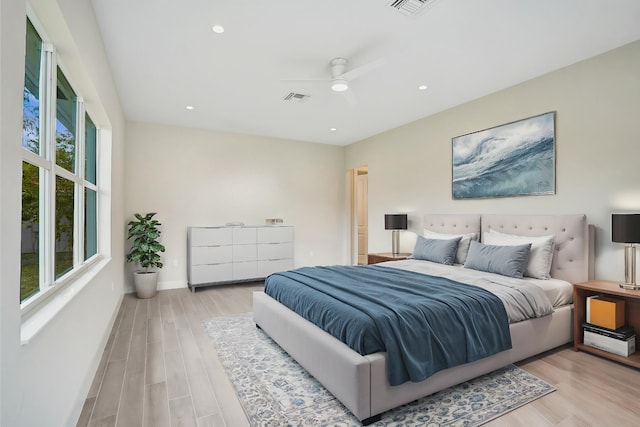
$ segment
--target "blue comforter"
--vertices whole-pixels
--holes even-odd
[[[265,293],[343,342],[362,355],[386,351],[388,378],[390,385],[398,385],[408,381],[419,382],[441,370],[477,360],[511,348],[508,318],[503,304],[495,295],[483,289],[444,278],[376,265],[362,266],[307,267],[273,274],[265,280]]]

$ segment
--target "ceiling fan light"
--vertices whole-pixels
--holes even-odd
[[[331,89],[334,91],[338,92],[342,92],[348,90],[349,87],[347,81],[343,79],[334,79],[332,82]]]

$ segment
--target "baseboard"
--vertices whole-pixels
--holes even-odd
[[[157,290],[167,290],[172,289],[189,288],[186,281],[177,280],[179,281],[159,281],[158,283]],[[135,293],[135,289],[132,283],[125,288],[125,293]]]

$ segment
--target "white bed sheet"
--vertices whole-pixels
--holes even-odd
[[[538,287],[547,298],[553,308],[572,303],[573,288],[570,282],[558,279],[543,280],[526,277],[522,279],[518,279],[491,273],[465,268],[461,265],[450,266],[427,261],[407,259],[399,261],[391,261],[378,264],[412,271],[425,274],[445,277],[463,283],[480,286],[490,291],[494,290],[494,284],[517,286],[526,284]],[[507,307],[511,323],[530,318],[527,314],[518,315],[509,312],[509,307]],[[543,307],[539,309],[544,311]]]
[[[573,294],[573,286],[571,283],[564,280],[551,278],[547,280],[530,278],[531,277],[526,277],[522,280],[526,280],[542,288],[552,304],[554,308],[573,303],[572,302]]]

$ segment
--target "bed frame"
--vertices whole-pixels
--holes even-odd
[[[337,339],[295,313],[262,292],[255,292],[253,296],[253,316],[257,326],[261,328],[336,397],[365,425],[378,421],[383,412],[518,361],[565,344],[572,340],[572,322],[573,304],[557,308],[552,315],[511,324],[512,349],[481,360],[441,371],[419,383],[410,382],[397,386],[389,386],[387,379],[385,352],[362,356]],[[552,277],[576,283],[590,279],[591,249],[589,228],[584,215],[459,215],[424,215],[424,228],[441,233],[482,233],[491,228],[506,233],[535,236],[555,234],[555,252],[551,272]]]

